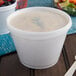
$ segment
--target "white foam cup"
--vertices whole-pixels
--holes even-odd
[[[70,16],[64,12],[54,8],[44,7],[30,7],[28,8],[22,9],[18,11],[15,12],[9,16],[7,20],[8,26],[8,28],[10,31],[16,47],[19,58],[22,64],[30,68],[37,69],[42,69],[51,67],[57,63],[59,59],[62,49],[67,33],[70,28],[72,24],[72,22]],[[66,25],[59,29],[53,31],[45,32],[27,32],[14,27],[14,26],[10,24],[10,20],[14,17],[16,17],[17,14],[21,12],[25,12],[30,11],[32,10],[36,11],[37,10],[47,10],[58,13],[59,14],[63,15],[67,22],[67,25]]]
[[[6,20],[9,15],[15,11],[16,3],[16,2],[12,4],[7,6],[0,7],[0,35],[9,33],[7,26]]]

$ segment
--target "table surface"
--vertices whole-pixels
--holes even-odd
[[[0,57],[0,76],[64,76],[64,75],[73,63],[74,61],[74,57],[76,54],[76,34],[71,34],[73,35],[68,35],[66,38],[63,48],[60,58],[58,62],[55,66],[52,67],[47,69],[41,70],[30,69],[22,65],[19,60],[16,52],[10,54]],[[73,76],[76,76],[76,72],[75,72]]]

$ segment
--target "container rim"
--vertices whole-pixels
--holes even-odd
[[[21,9],[11,14],[7,19],[8,29],[13,32],[16,31],[16,33],[24,34],[29,35],[39,35],[52,34],[59,32],[61,35],[62,31],[63,33],[65,29],[66,30],[68,31],[68,30],[71,26],[72,25],[72,21],[69,15],[66,13],[58,9],[49,7],[29,7],[27,8]],[[32,9],[37,9],[35,10],[40,9],[44,9],[51,10],[57,13],[65,16],[66,20],[68,20],[67,26],[66,24],[64,27],[63,27],[56,30],[45,32],[31,32],[22,30],[14,27],[9,23],[11,18],[15,15],[19,13],[24,11],[31,10]]]
[[[13,4],[6,6],[0,7],[0,12],[6,11],[16,7],[17,2],[16,0]]]

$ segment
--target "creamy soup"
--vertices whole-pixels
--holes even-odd
[[[64,16],[54,12],[50,11],[45,11],[47,10],[43,11],[44,10],[40,11],[42,10],[38,11],[40,10],[33,11],[35,10],[27,12],[22,12],[18,14],[10,20],[10,24],[19,29],[32,32],[46,32],[56,30],[60,28],[61,28],[67,24],[67,22]]]

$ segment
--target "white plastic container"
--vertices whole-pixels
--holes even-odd
[[[70,16],[66,14],[66,13],[54,8],[44,7],[29,7],[31,8],[26,8],[18,11],[14,13],[9,16],[7,21],[9,30],[10,30],[12,36],[17,50],[18,55],[22,64],[30,68],[38,69],[42,69],[46,68],[51,67],[56,64],[58,60],[61,53],[62,49],[65,39],[66,35],[67,35],[67,31],[68,31],[72,24]],[[48,32],[29,32],[23,31],[14,27],[9,23],[13,16],[14,17],[20,12],[24,12],[29,11],[31,10],[49,10],[49,11],[51,10],[55,12],[63,15],[67,21],[67,25],[66,25],[63,27],[57,30]]]
[[[9,15],[15,11],[16,3],[16,2],[12,4],[7,6],[1,7],[0,8],[0,35],[3,34],[9,33],[8,28],[7,30],[7,25],[6,20]]]

